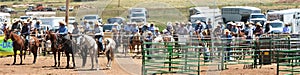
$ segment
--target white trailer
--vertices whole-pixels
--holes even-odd
[[[258,22],[266,21],[266,20],[265,16],[261,14],[261,9],[255,7],[243,6],[230,6],[226,7],[223,7],[221,10],[222,18],[224,22],[233,21],[239,21],[237,22],[241,21],[243,22],[250,21],[260,21]],[[251,16],[257,16],[255,15],[263,16],[261,17],[251,18]]]
[[[268,21],[279,20],[285,23],[291,24],[291,27],[292,33],[300,33],[300,29],[299,31],[300,25],[300,9],[288,9],[286,10],[276,11],[272,12],[268,12],[267,15],[267,19]]]

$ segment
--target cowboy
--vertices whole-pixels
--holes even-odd
[[[131,24],[128,24],[124,26],[124,31],[125,29],[126,34],[129,34],[131,30]]]
[[[12,29],[15,33],[19,34],[19,32],[21,29],[21,25],[22,25],[20,20],[16,20],[15,18],[13,25],[12,23],[11,31]]]
[[[153,34],[155,30],[155,27],[153,23],[151,25],[150,23],[149,32],[150,30]]]
[[[236,23],[232,23],[231,26],[230,30],[233,35],[236,35],[238,33],[237,24]]]
[[[153,38],[152,33],[153,32],[149,31],[146,33],[149,34],[145,37],[144,41],[145,39],[145,42],[152,42]],[[146,48],[151,48],[151,44],[146,44]],[[151,54],[149,53],[151,52],[147,51],[147,55]],[[151,57],[148,57],[148,59],[151,59]]]
[[[214,32],[214,35],[218,37],[222,35],[222,30],[221,25],[217,25],[217,28],[215,28],[213,34]]]
[[[28,45],[26,46],[27,48],[29,44],[28,44],[29,40],[28,42],[29,38],[30,30],[30,26],[28,26],[28,23],[30,22],[25,21],[22,27],[21,33],[21,37],[22,35],[25,39],[25,45]]]
[[[197,25],[195,27],[195,32],[200,33],[201,33],[204,27],[200,21],[196,21]]]
[[[186,28],[186,24],[185,23],[181,23],[180,27],[177,29],[177,33],[180,35],[187,35],[188,33],[188,29]]]
[[[90,24],[85,20],[83,24],[83,26],[85,26],[84,34],[86,34],[90,29]]]
[[[103,38],[103,28],[101,23],[99,25],[98,22],[95,22],[95,27],[94,27],[94,30],[95,32],[94,33],[95,33],[95,38],[97,41],[99,43],[98,46],[100,48],[100,51],[104,51],[104,49],[103,49],[103,45],[102,45],[102,38]],[[100,26],[99,26],[100,25]]]
[[[186,26],[188,30],[190,36],[194,35],[193,34],[193,32],[194,30],[191,22],[188,22],[187,26]]]
[[[289,24],[287,23],[285,23],[285,27],[283,29],[283,33],[286,34],[290,34],[291,30],[289,27]]]
[[[256,24],[256,28],[254,32],[257,37],[258,37],[263,34],[263,31],[262,26],[258,21]]]
[[[229,33],[231,32],[227,29],[224,30],[225,35],[222,37],[225,38],[226,42],[226,46],[227,46],[225,50],[226,50],[227,54],[225,55],[226,57],[225,56],[225,61],[229,61],[230,60],[231,52],[230,53],[231,50],[230,45],[231,47],[232,35]]]
[[[78,23],[76,22],[73,23],[74,28],[72,32],[72,34],[80,34],[80,31],[78,27]],[[75,44],[79,44],[80,39],[79,36],[74,36],[75,39],[76,37],[76,41],[77,43]]]
[[[68,39],[66,35],[68,34],[68,28],[64,25],[66,25],[64,21],[60,21],[59,24],[59,28],[57,32],[58,35],[59,33],[59,36],[64,38],[67,39]]]
[[[119,32],[121,28],[120,28],[118,23],[116,21],[112,27],[113,29],[114,27],[117,31],[118,32]]]
[[[271,32],[272,26],[270,25],[270,21],[267,21],[265,25],[265,28],[264,33],[269,34]]]
[[[167,25],[166,29],[168,33],[171,33],[171,30],[174,29],[171,22],[168,22]]]
[[[246,36],[247,42],[247,43],[251,43],[251,41],[253,37],[253,29],[252,24],[254,23],[251,23],[245,26],[247,26],[245,29],[245,33],[247,37]]]
[[[154,36],[157,37],[160,35],[159,29],[160,28],[156,27],[154,32]]]

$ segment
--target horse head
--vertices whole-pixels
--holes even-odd
[[[8,39],[13,39],[13,35],[14,33],[10,30],[11,31],[5,30],[4,33],[5,35],[4,42],[7,42]]]

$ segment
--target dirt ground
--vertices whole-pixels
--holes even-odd
[[[104,69],[106,64],[106,60],[103,56],[99,57],[100,70],[96,71],[97,70],[90,70],[88,66],[86,68],[82,68],[78,67],[82,65],[78,64],[75,65],[77,65],[76,69],[67,69],[65,68],[66,64],[66,57],[62,57],[61,60],[61,67],[52,67],[54,63],[53,57],[51,56],[39,56],[36,64],[32,64],[33,57],[29,55],[27,55],[26,59],[23,61],[24,65],[18,65],[20,60],[18,56],[16,65],[11,65],[13,61],[13,57],[4,57],[0,58],[0,75],[130,75],[132,74],[120,67],[117,63],[113,63],[112,69],[110,70]],[[243,65],[234,65],[228,66],[228,70],[218,71],[208,71],[207,69],[211,67],[201,67],[201,75],[276,75],[276,64],[271,64],[273,65],[265,65],[260,69],[243,69]],[[141,59],[133,59],[136,64],[137,62],[140,66],[141,64]],[[81,60],[76,60],[76,63],[81,62]],[[286,74],[284,73],[280,73],[280,75]],[[140,75],[138,74],[137,74],[135,75]]]

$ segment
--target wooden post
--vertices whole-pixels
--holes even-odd
[[[65,22],[68,28],[68,26],[69,22],[68,24],[69,12],[69,2],[71,1],[67,0],[66,1],[66,9],[65,18]]]

